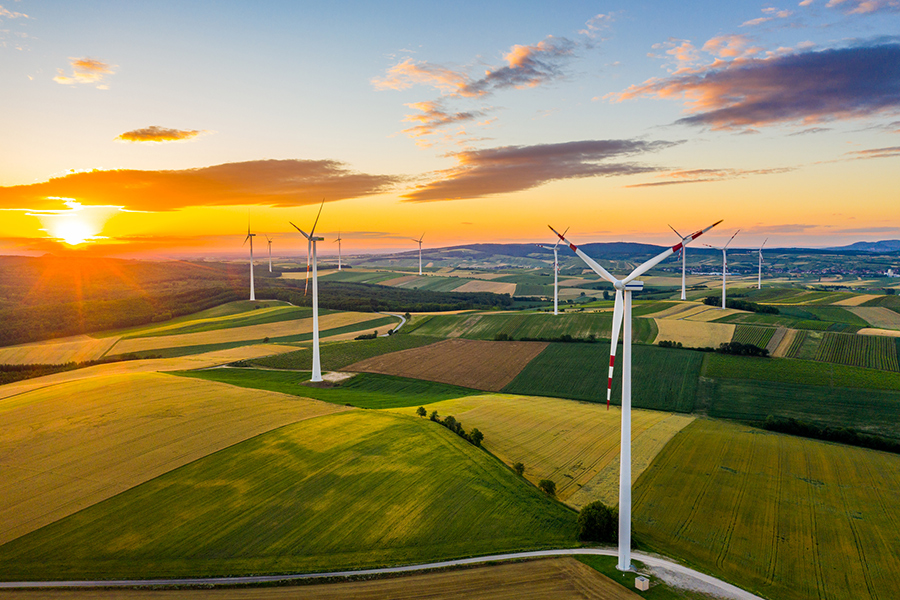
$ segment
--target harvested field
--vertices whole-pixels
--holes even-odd
[[[833,600],[893,599],[900,586],[900,457],[892,454],[761,431],[739,425],[699,419],[678,433],[640,478],[634,489],[634,536],[651,549],[690,557],[697,567],[748,590],[757,590],[772,598],[791,600],[826,598]]]
[[[295,600],[301,597],[305,600],[381,600],[387,598],[399,600],[452,600],[463,598],[474,600],[633,600],[641,597],[575,559],[566,557],[446,570],[377,579],[283,587],[172,590],[132,590],[108,589],[99,594],[105,600]],[[42,590],[41,595],[48,600],[96,600],[99,592],[74,590],[58,591]],[[3,591],[4,600],[35,600],[34,591]]]
[[[490,281],[469,281],[458,287],[453,291],[460,292],[489,292],[499,294],[505,294],[514,295],[516,291],[516,283],[509,283]]]
[[[687,319],[697,314],[705,312],[713,308],[707,305],[695,303],[684,303],[688,305],[688,308],[678,312],[674,315],[667,318],[674,319]]]
[[[403,276],[396,277],[379,282],[380,285],[391,286],[399,286],[406,283],[419,279],[419,275],[405,275]]]
[[[798,336],[805,337],[805,332],[792,329],[785,329],[786,332],[779,342],[778,346],[771,352],[771,356],[781,358],[791,356],[790,352],[794,345]]]
[[[766,346],[766,348],[769,352],[770,355],[774,355],[774,353],[779,347],[784,339],[788,333],[789,329],[782,327],[777,327],[775,331]]]
[[[874,328],[879,329],[889,329],[900,330],[900,313],[894,311],[886,307],[854,307],[847,309],[866,321]]]
[[[877,298],[880,296],[868,294],[854,294],[853,296],[834,302],[835,305],[848,306],[858,306],[864,303]]]
[[[312,332],[312,318],[264,324],[203,332],[121,340],[110,350],[108,354],[124,354],[149,351],[160,349],[208,345],[213,344],[282,337],[304,334]],[[322,315],[319,319],[320,331],[356,324],[382,317],[371,313],[344,312]]]
[[[697,308],[697,304],[688,302],[681,302],[674,304],[659,304],[666,307],[657,312],[648,313],[642,316],[657,318],[680,318],[680,316],[687,312]]]
[[[866,328],[858,330],[857,334],[860,335],[885,336],[890,337],[900,337],[900,330],[888,329]]]
[[[687,320],[705,322],[715,321],[722,318],[738,314],[747,314],[746,311],[742,311],[728,308],[724,309],[716,307],[707,306],[705,310],[695,312],[687,316],[681,317]]]
[[[547,344],[540,342],[498,342],[475,340],[450,339],[438,343],[378,356],[347,366],[346,371],[369,372],[434,381],[489,391],[498,391],[511,382],[528,363],[544,350]]]
[[[64,364],[70,362],[84,362],[99,359],[118,341],[117,337],[102,338],[98,339],[82,335],[35,343],[0,348],[0,364]]]
[[[427,411],[437,410],[440,416],[452,415],[468,430],[476,426],[485,436],[484,447],[508,465],[521,462],[526,466],[525,477],[536,484],[542,479],[551,479],[557,484],[557,498],[577,509],[589,502],[599,499],[613,505],[618,499],[618,472],[621,411],[618,407],[608,410],[603,405],[552,398],[508,395],[471,396],[424,405]],[[671,438],[691,421],[693,417],[636,409],[632,413],[633,449],[633,477],[634,481]],[[413,408],[391,410],[403,414],[414,414]]]
[[[718,347],[720,344],[730,342],[734,333],[735,325],[731,324],[681,320],[667,319],[655,319],[659,331],[655,341],[668,340],[680,342],[686,347]]]
[[[0,433],[0,458],[5,476],[0,481],[0,545],[187,463],[251,437],[289,423],[346,409],[332,404],[261,391],[252,393],[227,385],[160,374],[151,373],[102,377],[56,385],[11,397],[0,403],[0,418],[5,423]]]

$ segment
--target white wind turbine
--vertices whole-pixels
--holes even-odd
[[[249,239],[250,243],[250,294],[249,301],[255,301],[254,281],[253,260],[253,238],[256,234],[250,233],[250,229],[249,218],[248,221],[248,231],[247,236],[244,241],[242,246],[246,244]]]
[[[339,230],[338,238],[334,241],[338,243],[338,248],[339,252],[338,259],[338,270],[340,271],[342,270],[341,255],[341,242],[342,240],[341,235]]]
[[[538,246],[544,249],[552,250],[554,255],[553,272],[554,270],[554,315],[558,315],[558,275],[559,271],[558,252],[558,246],[561,240],[560,238],[553,246],[549,246],[538,244]],[[568,228],[562,233],[563,237],[568,230]]]
[[[643,283],[635,279],[719,223],[719,221],[708,227],[682,238],[681,242],[663,252],[639,266],[623,279],[617,279],[605,269],[557,232],[551,228],[592,270],[614,286],[616,291],[612,325],[610,360],[607,394],[607,404],[609,408],[611,393],[613,370],[620,328],[623,336],[622,387],[620,460],[619,505],[619,552],[617,568],[622,571],[631,570],[630,543],[631,539],[631,337],[632,292],[643,289]]]
[[[273,240],[266,234],[265,236],[267,240],[268,246],[269,269],[269,272],[272,273],[272,257],[271,252],[272,242]]]
[[[759,264],[758,285],[758,289],[761,289],[761,285],[762,263],[763,263],[762,250],[764,246],[767,241],[767,237],[760,247],[758,251],[759,259]]]
[[[718,247],[707,244],[704,245],[714,249],[721,250],[723,255],[722,292],[722,309],[726,309],[726,283],[727,261],[727,248],[728,246],[740,230],[737,230],[723,247]]]
[[[410,238],[415,242],[419,244],[419,273],[420,277],[423,274],[422,269],[422,241],[424,237],[424,231],[422,235],[419,239]]]
[[[682,267],[682,279],[681,300],[684,301],[686,300],[686,248],[682,247],[681,251]],[[683,236],[679,233],[670,225],[669,226],[678,237],[683,239]]]
[[[304,296],[308,288],[310,271],[311,265],[312,277],[312,302],[313,318],[312,371],[311,382],[322,382],[320,359],[319,341],[318,303],[317,292],[317,274],[316,241],[324,241],[324,238],[315,236],[314,232],[324,204],[324,198],[313,226],[309,234],[308,234],[291,222],[289,223],[302,234],[308,241],[307,271],[306,284]]]

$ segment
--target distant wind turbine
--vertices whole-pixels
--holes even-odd
[[[269,269],[269,272],[272,273],[272,258],[271,254],[272,242],[273,240],[266,234],[265,236],[267,240],[268,246]]]
[[[758,287],[758,289],[761,289],[761,281],[762,267],[763,261],[762,250],[764,246],[767,241],[767,237],[758,250],[759,260]]]
[[[419,273],[420,277],[423,274],[422,269],[422,241],[424,237],[424,231],[422,235],[419,239],[412,238],[412,241],[418,243],[419,247]]]
[[[308,234],[291,222],[289,223],[302,234],[308,241],[307,272],[305,294],[309,284],[310,266],[312,274],[312,299],[313,321],[313,342],[312,347],[313,353],[311,382],[322,382],[322,378],[320,361],[319,338],[318,306],[317,287],[317,266],[316,241],[324,241],[324,238],[315,236],[314,232],[324,204],[324,198],[313,226],[309,234]]]
[[[686,248],[682,247],[680,251],[681,255],[682,263],[682,279],[681,300],[684,301],[686,300]],[[683,239],[682,235],[669,224],[670,229],[680,238]]]
[[[256,234],[250,233],[250,229],[249,218],[248,221],[248,229],[247,236],[244,241],[242,246],[246,244],[249,239],[250,243],[250,294],[249,301],[255,301],[254,280],[254,274],[253,267],[254,269],[253,258],[253,238]]]
[[[721,250],[723,255],[722,292],[722,309],[726,309],[726,284],[727,262],[727,248],[728,246],[740,230],[737,230],[725,245],[721,248],[707,244],[704,245],[714,249]]]
[[[339,230],[338,238],[334,241],[338,243],[338,248],[339,252],[338,259],[339,259],[338,264],[338,270],[340,271],[342,270],[341,255],[341,242],[342,240],[341,235]]]
[[[560,238],[553,246],[549,246],[538,244],[538,246],[544,249],[552,250],[554,255],[553,271],[554,273],[554,315],[558,315],[558,275],[559,271],[558,252],[558,246],[561,240]],[[563,237],[568,230],[568,228],[562,233]]]
[[[612,284],[616,290],[612,326],[610,361],[607,394],[608,408],[610,403],[613,370],[620,329],[623,329],[622,400],[620,456],[619,509],[619,548],[617,569],[624,572],[631,569],[630,545],[631,541],[631,353],[632,331],[632,292],[643,289],[643,283],[635,279],[719,223],[719,221],[684,238],[679,243],[640,265],[623,279],[617,279],[599,264],[550,227],[593,271]]]

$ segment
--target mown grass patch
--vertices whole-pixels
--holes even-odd
[[[502,390],[506,393],[558,397],[605,403],[609,360],[609,344],[572,344],[552,343],[523,369],[515,379]],[[635,407],[686,413],[692,412],[703,355],[697,352],[652,346],[634,345],[632,349],[632,402]],[[621,401],[621,380],[622,348],[620,343],[617,355],[611,403],[618,405]]]
[[[287,426],[222,450],[0,547],[0,579],[70,579],[211,576],[333,570],[422,562],[497,552],[575,545],[575,513],[534,488],[484,452],[437,424],[424,419],[365,411],[350,411],[337,418],[326,416]]]
[[[639,480],[634,489],[634,533],[637,540],[651,549],[688,559],[702,570],[763,596],[788,600],[827,598],[838,600],[889,598],[900,586],[900,487],[900,456],[772,433],[709,420],[697,420],[678,433]]]
[[[175,372],[177,375],[221,382],[241,387],[280,392],[337,404],[373,409],[417,406],[427,403],[479,394],[478,390],[434,382],[368,373],[361,373],[341,383],[335,387],[323,388],[306,385],[310,377],[310,372],[282,371],[251,369],[220,368],[203,370]]]

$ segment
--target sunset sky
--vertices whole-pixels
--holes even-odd
[[[708,241],[722,242],[740,227],[735,246],[819,246],[900,238],[900,0],[795,0],[777,4],[751,1],[449,2],[84,2],[0,0],[0,108],[0,254],[76,251],[137,258],[240,253],[249,218],[254,231],[272,235],[275,255],[303,255],[307,247],[288,222],[309,226],[323,197],[326,201],[318,230],[327,238],[322,253],[337,251],[331,241],[340,229],[345,253],[416,248],[410,238],[425,234],[425,247],[484,242],[551,241],[547,224],[567,228],[576,242],[611,241],[674,242],[668,223],[685,234],[724,218]]]

